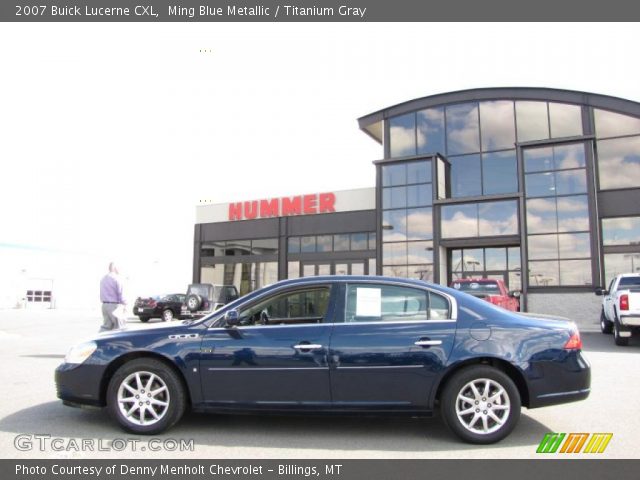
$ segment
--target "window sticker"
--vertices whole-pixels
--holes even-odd
[[[369,317],[381,317],[381,308],[382,304],[381,297],[381,289],[377,288],[356,288],[356,316]]]

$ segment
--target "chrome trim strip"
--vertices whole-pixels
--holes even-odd
[[[383,366],[337,366],[336,369],[388,369],[409,368],[423,368],[426,366],[422,365],[387,365]]]
[[[587,389],[565,392],[553,393],[541,395],[540,395],[536,398],[544,398],[560,396],[574,395],[584,393],[590,392],[591,388],[587,388]]]
[[[288,325],[284,324],[258,325],[253,325],[241,326],[235,327],[239,330],[261,328],[285,328],[304,327],[333,326],[356,325],[373,325],[396,324],[425,324],[448,323],[456,323],[456,320],[452,319],[448,319],[444,320],[424,320],[412,321],[408,320],[390,321],[355,322],[343,322],[321,323],[299,324]],[[230,330],[226,327],[209,327],[207,331],[224,330]]]
[[[418,346],[432,346],[441,345],[443,341],[439,340],[419,340],[421,341],[416,341],[414,344]]]
[[[271,371],[294,370],[328,370],[328,366],[326,367],[268,367],[249,368],[247,367],[211,367],[206,370],[210,371]]]
[[[310,350],[314,350],[323,348],[323,345],[317,344],[300,344],[292,346],[295,349],[299,349],[303,350],[305,349]]]

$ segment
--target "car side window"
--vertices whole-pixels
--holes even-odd
[[[321,323],[326,316],[329,304],[330,290],[327,286],[308,289],[291,291],[272,296],[239,312],[240,325],[285,325],[298,324]]]
[[[347,286],[345,317],[345,322],[366,322],[377,321],[386,322],[409,321],[422,321],[430,319],[444,319],[448,317],[449,309],[448,301],[442,296],[423,290],[406,287],[386,285],[351,284]]]

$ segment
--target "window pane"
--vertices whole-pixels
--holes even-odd
[[[544,173],[529,174],[525,175],[526,196],[533,197],[553,196],[556,194],[554,173],[550,172]]]
[[[529,148],[523,151],[524,161],[524,168],[525,172],[537,172],[550,171],[554,169],[554,161],[553,157],[554,153],[552,147],[545,147],[543,148]]]
[[[566,195],[582,193],[586,193],[586,174],[584,169],[577,170],[555,172],[555,177],[556,195]]]
[[[478,152],[480,150],[479,137],[479,129],[478,108],[476,104],[471,103],[451,106],[446,106],[447,142],[447,151],[448,155],[453,155]]]
[[[435,152],[445,153],[444,138],[444,107],[423,110],[417,112],[417,120],[418,124],[417,129],[417,149],[419,154],[428,153],[437,153]]]
[[[332,250],[332,241],[333,239],[331,235],[320,235],[322,236],[317,236],[317,244],[316,251],[319,252],[331,252]]]
[[[407,278],[410,278],[429,282],[433,282],[433,265],[429,264],[422,265],[412,265],[408,266],[408,274]]]
[[[335,267],[335,275],[348,275],[348,264],[336,264]]]
[[[426,183],[431,182],[431,161],[421,161],[419,162],[411,162],[407,164],[407,183],[411,184],[414,183]]]
[[[407,187],[401,186],[403,187],[388,187],[383,189],[383,209],[398,208],[405,208],[407,205]]]
[[[427,292],[411,288],[392,286],[382,286],[360,285],[355,284],[347,286],[347,295],[345,317],[346,322],[379,320],[377,321],[423,321],[427,319],[427,313],[428,299]]]
[[[273,255],[278,253],[278,239],[272,238],[273,239],[268,239],[252,240],[252,254],[259,255]]]
[[[579,143],[577,144],[573,144],[557,146],[553,147],[555,169],[560,170],[585,167],[586,162],[585,159],[585,143]]]
[[[517,162],[515,151],[511,151],[483,154],[482,159],[482,165],[483,191],[484,195],[518,192],[518,186]]]
[[[333,236],[334,246],[334,251],[348,251],[350,248],[349,242],[351,237],[347,234],[342,234]]]
[[[508,247],[508,269],[512,270],[521,269],[520,247]]]
[[[364,233],[359,233],[355,234],[351,234],[351,250],[367,250],[368,234]]]
[[[404,210],[393,210],[389,211],[383,211],[383,220],[382,231],[383,241],[399,241],[406,240],[407,233],[406,224],[407,226],[406,211]]]
[[[513,201],[487,202],[479,204],[479,236],[485,236],[514,235],[518,233],[518,225],[517,202]]]
[[[541,261],[539,262],[529,262],[529,285],[532,287],[536,287],[557,286],[559,282],[559,266],[557,261]]]
[[[383,256],[382,260],[384,265],[407,265],[407,245],[404,241],[400,243],[383,243]]]
[[[405,266],[384,266],[382,270],[382,275],[387,276],[402,278],[408,278],[408,268]]]
[[[481,167],[479,155],[468,155],[462,157],[450,158],[451,168],[451,197],[457,197],[481,195]]]
[[[408,242],[408,259],[407,263],[412,264],[433,264],[433,243],[430,241],[422,241],[418,242]]]
[[[351,275],[364,275],[364,263],[360,262],[356,262],[358,263],[351,263]]]
[[[301,252],[306,253],[316,252],[314,251],[316,250],[315,241],[316,240],[315,236],[303,236],[305,237],[300,237],[301,243]]]
[[[429,319],[439,320],[448,319],[449,317],[449,302],[443,296],[430,292],[429,295]]]
[[[572,105],[559,103],[549,103],[549,111],[551,135],[552,138],[575,136],[583,135],[581,107],[576,105]]]
[[[575,231],[586,231],[590,229],[589,222],[588,202],[586,194],[581,196],[563,197],[557,197],[558,226],[558,231],[562,232]]]
[[[305,265],[303,265],[303,277],[306,277],[315,276],[315,265],[311,265],[307,264]]]
[[[605,285],[609,285],[611,281],[616,275],[626,273],[635,273],[640,271],[640,253],[630,253],[626,254],[604,254],[605,272]]]
[[[558,235],[559,251],[559,256],[561,259],[566,258],[588,258],[591,256],[590,245],[590,238],[588,233],[578,233],[574,234],[562,234]]]
[[[432,205],[432,184],[422,184],[420,185],[414,185],[407,187],[407,206],[411,207]]]
[[[451,267],[453,272],[460,272],[463,270],[462,261],[462,250],[458,249],[456,249],[451,251]]]
[[[432,208],[416,208],[416,209],[407,209],[407,240],[428,240],[433,238]]]
[[[474,237],[478,236],[478,218],[477,204],[468,204],[466,205],[451,205],[443,206],[441,210],[442,234],[442,238],[453,238]]]
[[[406,164],[404,163],[397,164],[387,165],[382,166],[382,186],[388,186],[403,185],[407,183]]]
[[[288,242],[288,252],[291,253],[299,253],[300,251],[300,237],[289,237]]]
[[[515,140],[514,104],[510,101],[490,101],[490,102],[480,102],[480,115],[482,142],[482,147],[483,151],[495,150],[509,148],[514,148]]]
[[[466,272],[472,272],[481,271],[485,270],[484,265],[484,249],[481,248],[477,249],[463,249],[463,270]]]
[[[485,258],[486,270],[507,270],[507,265],[506,248],[485,248]]]
[[[517,138],[519,142],[523,142],[535,140],[548,139],[549,137],[547,106],[546,102],[526,101],[516,101]]]
[[[370,250],[375,250],[376,248],[376,233],[372,232],[370,234],[369,232],[369,237],[368,246]]]
[[[530,233],[539,233],[558,232],[558,223],[556,209],[556,198],[537,198],[532,200],[527,200],[527,231]]]
[[[528,237],[528,256],[530,260],[551,259],[558,259],[558,237],[555,233],[550,235],[536,235]]]
[[[612,189],[630,187],[636,188],[640,186],[640,136],[613,140],[602,140],[597,142],[600,188],[605,189]]]
[[[571,260],[569,261],[559,261],[560,273],[560,285],[565,286],[579,286],[592,285],[591,264],[590,260]]]
[[[614,218],[602,219],[603,243],[605,245],[623,245],[640,244],[640,217],[625,217],[621,218]]]
[[[415,112],[409,114],[393,118],[389,120],[390,130],[390,151],[391,157],[397,157],[415,155],[416,151]]]
[[[633,117],[599,109],[594,109],[596,133],[597,137],[601,138],[628,135],[640,134],[640,118]]]
[[[292,279],[299,278],[300,274],[300,262],[296,261],[291,261],[289,262],[288,263],[288,267],[287,278]]]
[[[519,272],[509,272],[508,279],[508,286],[509,290],[520,290],[522,289],[521,278],[521,273]]]
[[[368,274],[371,275],[377,275],[377,269],[376,271],[377,265],[376,259],[373,258],[368,260],[368,270],[369,268]]]

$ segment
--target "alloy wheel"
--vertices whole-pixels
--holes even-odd
[[[484,435],[492,433],[502,428],[509,418],[511,407],[509,396],[503,386],[495,380],[480,377],[469,382],[461,388],[456,398],[455,409],[457,417],[463,427],[472,433]]]
[[[162,378],[156,374],[146,371],[139,371],[129,375],[121,382],[117,394],[118,407],[122,415],[130,422],[137,425],[146,426],[153,425],[162,419],[166,414],[169,408],[170,400],[169,391],[166,384]]]

